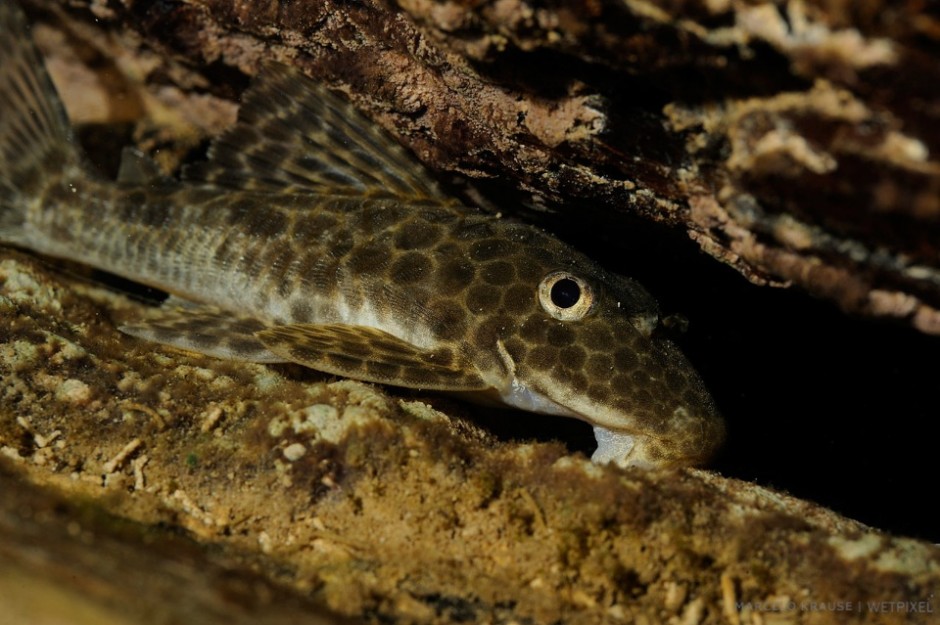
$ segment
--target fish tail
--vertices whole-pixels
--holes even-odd
[[[26,244],[26,224],[30,208],[42,204],[43,195],[52,186],[60,186],[76,176],[84,176],[81,157],[64,109],[40,56],[31,39],[25,16],[20,8],[10,0],[0,0],[0,241]]]

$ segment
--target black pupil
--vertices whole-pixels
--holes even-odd
[[[560,308],[565,309],[572,307],[578,302],[581,296],[581,291],[579,285],[574,280],[567,278],[563,278],[554,283],[551,289],[550,296],[553,303]]]

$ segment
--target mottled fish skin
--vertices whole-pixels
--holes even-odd
[[[214,143],[207,163],[191,167],[182,183],[157,177],[145,158],[127,153],[118,183],[98,179],[83,165],[61,106],[26,32],[25,20],[13,4],[0,0],[0,172],[0,240],[44,254],[82,262],[164,290],[189,303],[167,308],[162,318],[121,328],[130,334],[220,357],[263,362],[294,361],[328,373],[391,385],[476,394],[532,411],[576,417],[593,424],[600,444],[594,459],[651,468],[704,462],[724,438],[724,424],[697,374],[673,344],[653,334],[659,319],[656,303],[637,282],[610,273],[539,229],[466,207],[442,195],[431,178],[403,149],[342,100],[287,67],[269,67],[245,95],[238,124]]]

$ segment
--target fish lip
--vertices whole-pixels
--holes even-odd
[[[683,466],[701,466],[713,458],[725,439],[726,431],[724,420],[711,402],[706,406],[697,410],[684,405],[677,406],[673,412],[682,411],[686,413],[679,427],[662,434],[638,428],[633,416],[628,416],[630,423],[625,426],[621,424],[609,426],[599,420],[596,414],[603,414],[603,407],[592,417],[587,417],[584,413],[562,406],[570,416],[591,424],[598,447],[591,458],[597,460],[599,451],[605,462],[613,462],[621,467],[634,466],[649,469],[658,469]],[[632,444],[625,455],[613,458],[602,449],[614,445],[623,445],[622,440],[619,444],[612,437],[631,437]]]
[[[602,404],[585,397],[575,403],[582,405],[577,409],[555,400],[550,392],[537,383],[522,383],[517,376],[516,363],[500,340],[495,346],[505,368],[506,379],[497,391],[505,404],[528,411],[578,419],[593,426],[599,449],[605,446],[597,435],[599,429],[605,435],[629,437],[634,441],[629,450],[622,458],[604,457],[608,461],[614,461],[621,466],[640,466],[650,468],[702,464],[712,457],[724,438],[724,423],[709,394],[702,388],[701,406],[690,406],[684,403],[676,405],[667,419],[678,419],[666,433],[658,433],[642,427],[634,415],[619,413]]]

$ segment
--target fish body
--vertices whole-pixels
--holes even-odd
[[[245,94],[236,126],[214,142],[207,162],[191,167],[180,182],[161,177],[146,157],[127,151],[117,182],[97,178],[84,163],[57,95],[29,38],[23,16],[12,3],[0,2],[0,241],[51,256],[78,261],[164,290],[175,296],[158,318],[120,328],[130,335],[219,357],[259,362],[297,362],[325,372],[383,384],[461,393],[536,412],[580,418],[592,424],[599,444],[594,460],[648,467],[703,463],[724,437],[723,422],[694,369],[671,343],[657,336],[659,314],[655,300],[634,280],[613,274],[534,226],[495,217],[446,197],[410,155],[343,100],[286,66],[268,67]]]

